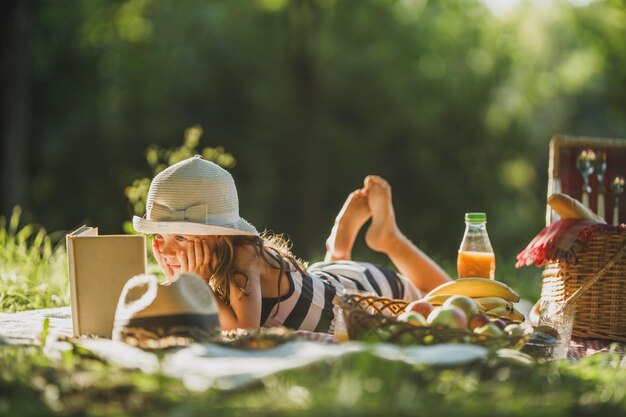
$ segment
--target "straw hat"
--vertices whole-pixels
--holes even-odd
[[[138,275],[130,279],[125,285],[120,296],[115,315],[112,339],[144,348],[161,348],[187,345],[193,342],[212,342],[220,335],[220,326],[215,297],[209,286],[198,276],[188,273],[176,275],[169,283],[159,284],[155,275]]]
[[[133,216],[133,225],[136,231],[146,233],[204,235],[258,235],[256,228],[239,216],[239,207],[237,191],[233,178],[227,171],[215,164],[196,156],[174,164],[155,176],[151,183],[146,204],[147,214],[143,217]]]

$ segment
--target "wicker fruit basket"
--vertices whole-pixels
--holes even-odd
[[[594,236],[584,249],[579,250],[574,262],[560,261],[546,265],[542,274],[542,286],[541,297],[547,300],[575,304],[576,310],[574,320],[573,335],[578,337],[626,342],[626,226],[616,227],[607,226],[607,230]]]
[[[403,312],[407,304],[406,301],[375,296],[360,292],[346,292],[335,298],[335,303],[342,311],[343,319],[349,340],[393,343],[403,345],[428,345],[444,343],[470,343],[492,348],[510,347],[520,349],[527,340],[527,336],[513,336],[491,337],[477,334],[467,330],[440,327],[422,326],[418,327],[396,319],[396,316]]]

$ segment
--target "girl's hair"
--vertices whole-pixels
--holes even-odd
[[[265,232],[260,236],[221,236],[216,245],[215,254],[218,261],[213,274],[209,281],[217,297],[227,305],[230,305],[230,283],[246,297],[249,293],[247,286],[249,279],[245,271],[236,270],[235,256],[236,248],[244,246],[251,246],[260,257],[272,268],[279,270],[279,278],[277,283],[278,293],[280,293],[280,285],[283,277],[287,271],[297,271],[304,274],[307,265],[292,254],[288,240],[284,236]]]

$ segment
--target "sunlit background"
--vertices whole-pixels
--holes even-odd
[[[522,282],[539,291],[538,270],[514,271],[514,257],[544,225],[549,140],[555,133],[626,138],[626,5],[625,1],[385,0],[94,0],[68,3],[49,0],[11,2],[3,7],[13,14],[12,25],[4,25],[2,109],[2,213],[8,216],[16,205],[23,207],[23,221],[39,223],[59,236],[83,223],[100,227],[101,233],[117,233],[135,212],[142,212],[141,195],[156,166],[168,158],[199,152],[220,159],[238,182],[242,216],[258,227],[290,235],[297,255],[315,261],[324,254],[324,240],[347,194],[360,186],[365,174],[382,174],[392,185],[399,224],[408,236],[452,272],[463,229],[465,211],[485,211],[502,279]],[[358,243],[356,258],[387,262]]]

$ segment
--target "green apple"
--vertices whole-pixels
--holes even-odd
[[[406,311],[400,314],[397,318],[400,321],[406,322],[417,327],[426,326],[427,322],[423,315],[414,311]]]
[[[463,311],[457,307],[453,306],[441,306],[434,309],[427,319],[428,325],[459,329],[467,329],[468,322],[467,317]]]
[[[417,312],[413,311],[408,313],[407,322],[408,323],[415,326],[419,327],[427,325],[427,321],[425,317],[421,314]]]
[[[459,295],[455,295],[448,298],[443,304],[443,306],[454,306],[462,310],[465,314],[468,319],[471,319],[475,315],[479,313],[480,309],[478,303],[472,299],[468,297]]]
[[[510,335],[510,336],[519,337],[523,336],[525,333],[523,328],[517,324],[511,323],[513,324],[509,324],[504,328],[504,332]]]
[[[485,325],[474,329],[473,332],[482,336],[495,337],[499,337],[503,335],[503,331],[495,324],[493,323],[489,323]]]

